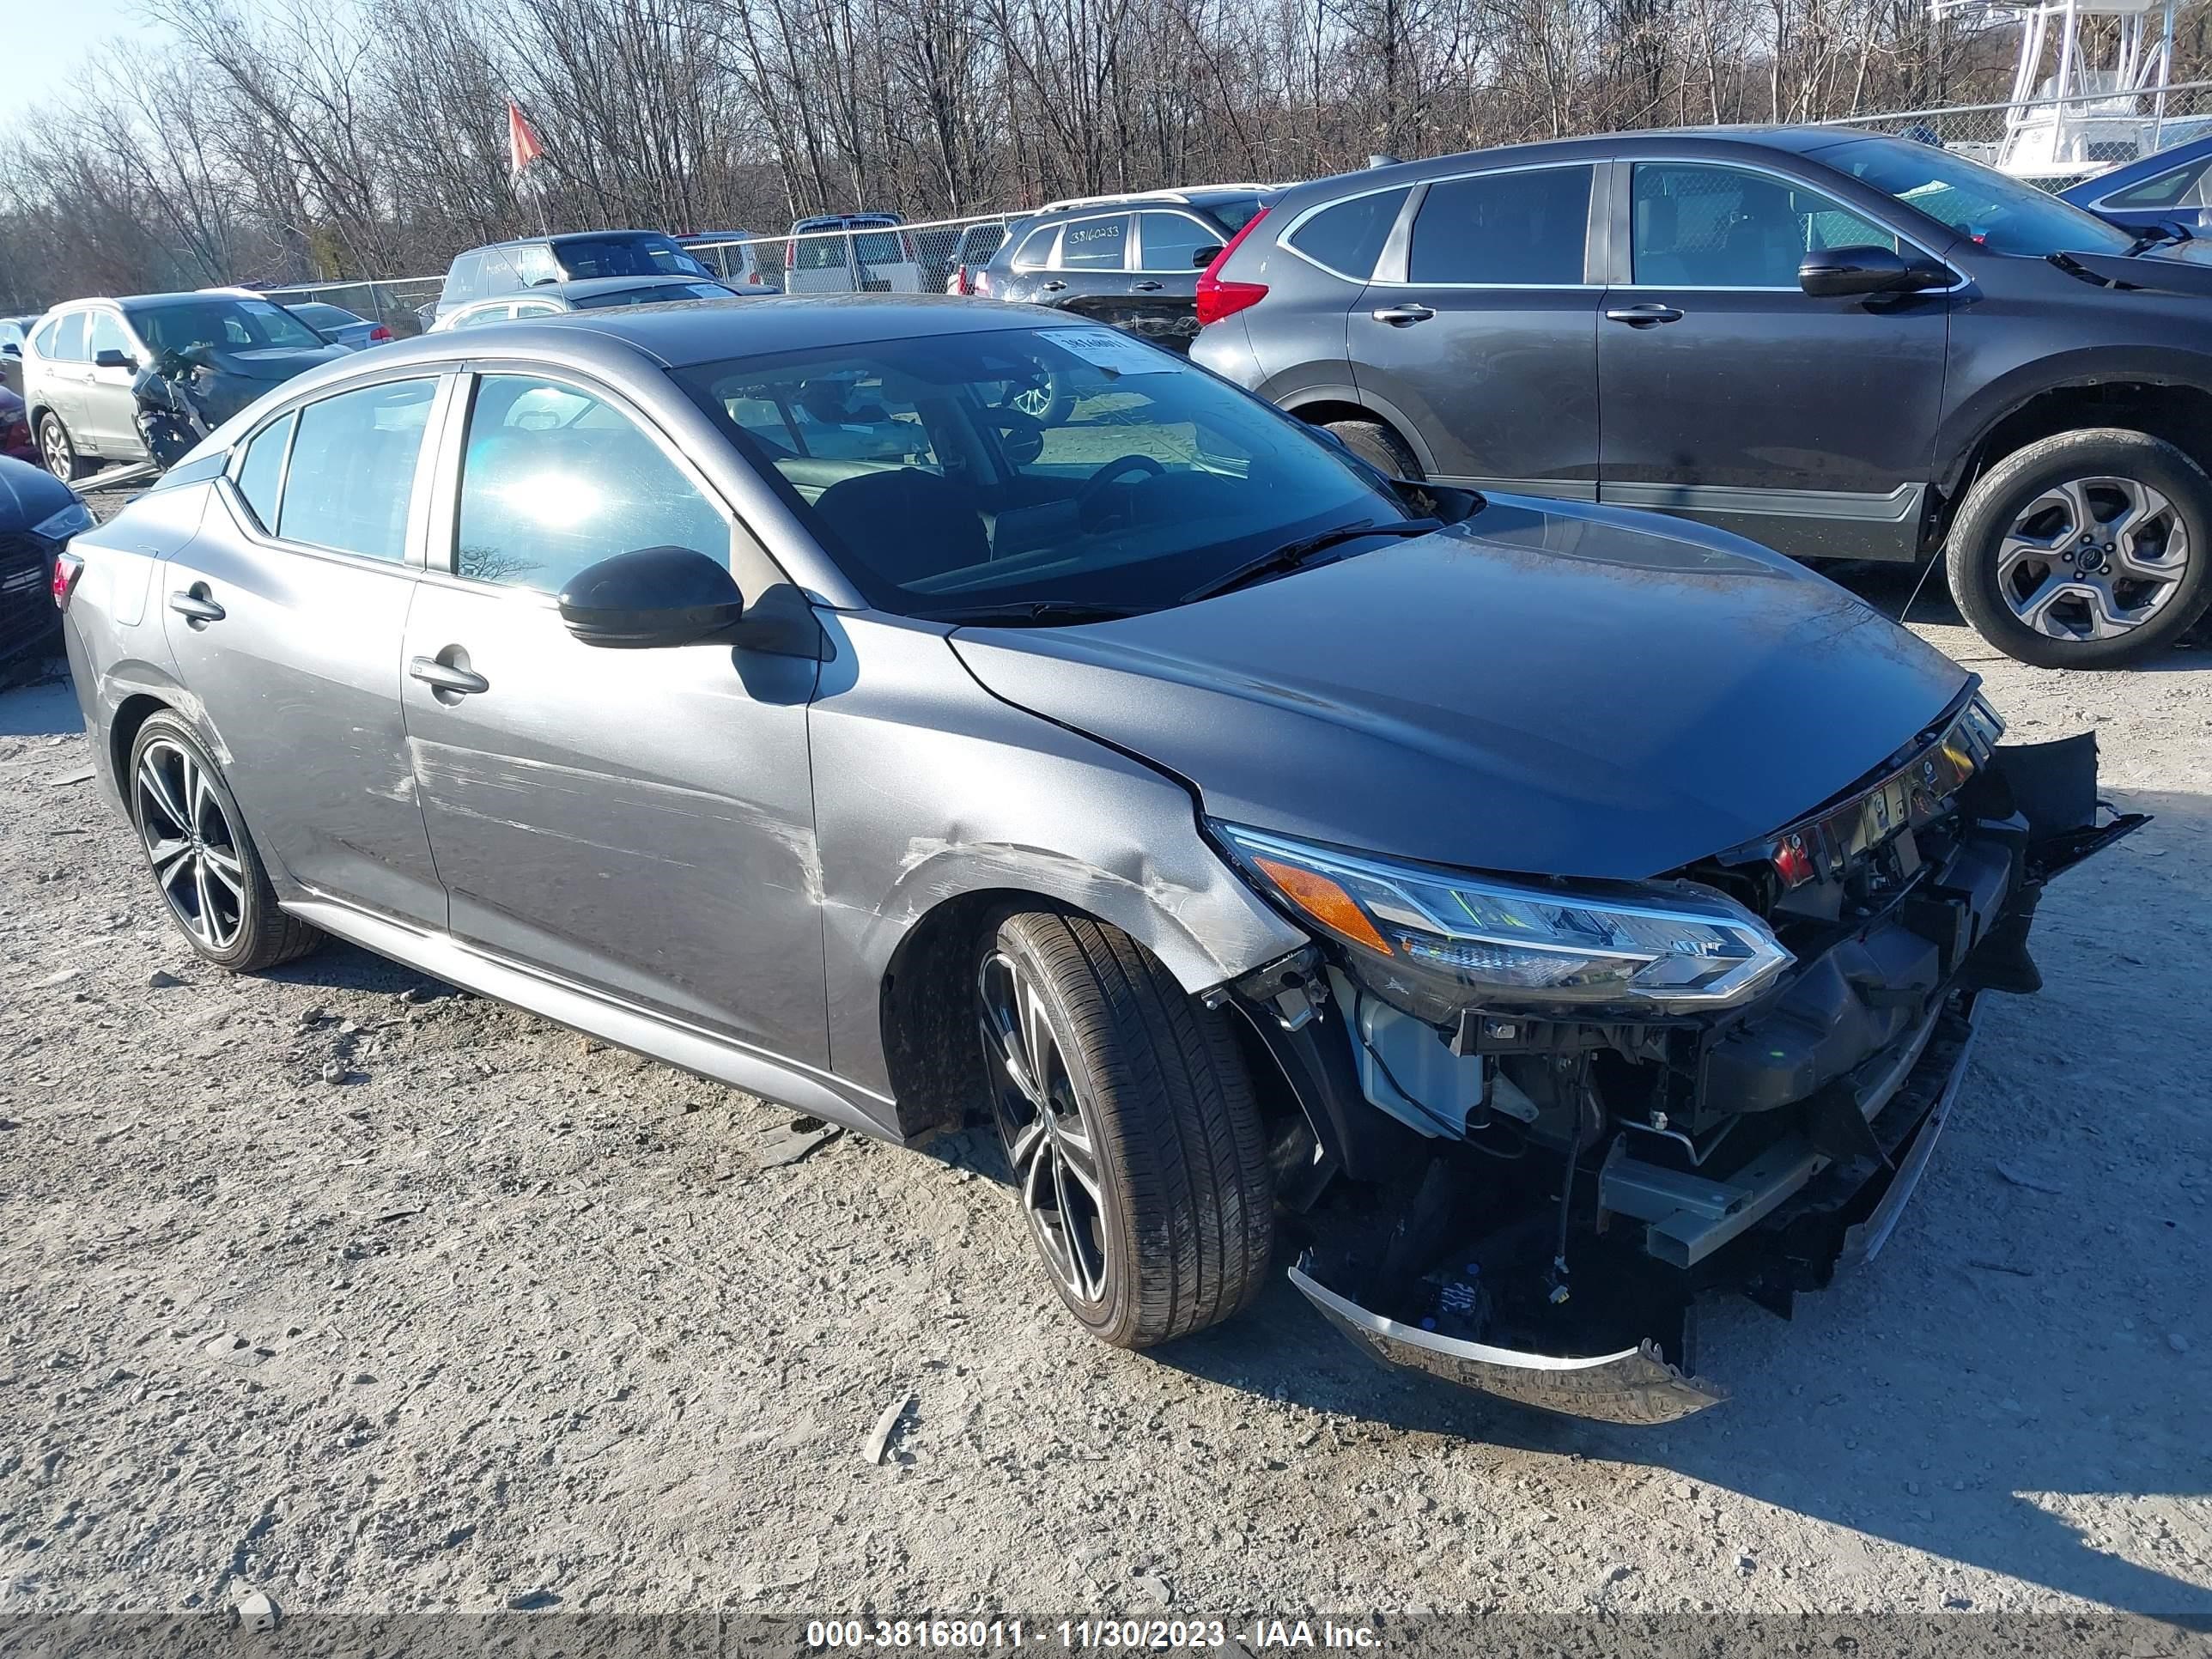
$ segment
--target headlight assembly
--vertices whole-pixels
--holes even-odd
[[[1216,823],[1211,826],[1250,877],[1288,908],[1355,951],[1369,982],[1385,981],[1399,968],[1431,998],[1442,992],[1462,1005],[1498,1007],[1604,1006],[1650,1015],[1733,1007],[1754,996],[1795,958],[1758,918],[1720,893],[1687,883],[1608,883],[1559,888],[1442,871],[1316,846],[1273,834]]]
[[[95,521],[93,514],[82,500],[72,499],[70,503],[33,527],[32,534],[58,542],[64,542],[76,534],[92,528]]]

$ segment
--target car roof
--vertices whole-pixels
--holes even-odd
[[[509,239],[464,250],[456,258],[495,249],[538,245],[542,246],[578,238],[666,237],[665,232],[631,228],[611,228],[577,230]]]
[[[904,222],[897,214],[877,211],[864,211],[853,213],[811,216],[793,222],[793,230],[798,231],[811,226],[837,228],[850,225],[883,226],[902,226]]]
[[[1300,197],[1332,194],[1347,185],[1364,189],[1422,181],[1470,164],[1512,166],[1534,162],[1586,161],[1618,156],[1624,159],[1692,147],[1695,152],[1723,155],[1730,151],[1808,154],[1856,139],[1899,144],[1917,143],[1897,135],[1846,126],[1773,125],[1770,126],[1682,127],[1546,140],[1445,155],[1364,169],[1291,188]]]

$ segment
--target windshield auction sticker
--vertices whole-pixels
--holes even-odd
[[[1150,348],[1115,329],[1103,328],[1054,329],[1048,337],[1050,341],[1098,368],[1119,374],[1136,374],[1168,372],[1176,367],[1175,359],[1155,349]]]

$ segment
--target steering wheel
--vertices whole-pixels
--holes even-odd
[[[1153,457],[1131,453],[1105,463],[1086,481],[1075,499],[1079,520],[1086,530],[1095,530],[1127,512],[1128,501],[1109,502],[1105,494],[1106,488],[1122,477],[1164,477],[1165,470]]]

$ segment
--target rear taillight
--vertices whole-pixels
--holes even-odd
[[[1223,279],[1219,274],[1241,246],[1267,216],[1268,210],[1263,207],[1237,231],[1201,273],[1196,283],[1195,300],[1196,319],[1202,327],[1221,320],[1260,302],[1269,291],[1265,284]]]
[[[388,326],[380,324],[371,329],[368,339],[372,343],[389,342],[394,337]]]
[[[57,556],[51,586],[51,592],[58,609],[65,611],[84,568],[83,559],[65,551]]]
[[[947,283],[945,291],[948,295],[965,296],[972,295],[975,291],[971,284],[968,266],[964,263],[956,265]]]

